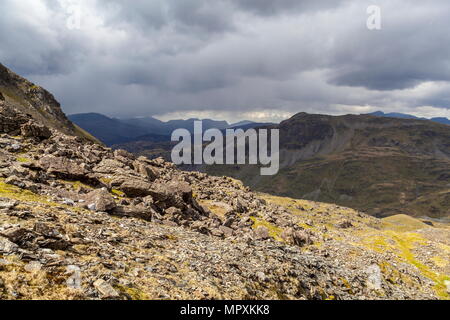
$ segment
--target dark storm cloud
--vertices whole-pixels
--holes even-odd
[[[389,111],[416,112],[436,112],[449,107],[450,67],[450,3],[446,0],[423,1],[361,0],[322,1],[276,0],[138,0],[131,1],[113,0],[5,0],[0,3],[0,12],[8,12],[0,20],[0,61],[16,71],[46,87],[58,97],[67,113],[95,111],[117,116],[136,116],[169,113],[182,114],[202,110],[214,116],[221,114],[261,114],[275,117],[300,111],[338,113],[366,111],[373,107]],[[382,10],[382,30],[370,31],[366,28],[367,6],[378,3]],[[79,4],[83,11],[81,30],[70,30],[66,27],[69,6]]]
[[[229,0],[240,8],[254,13],[259,15],[270,16],[287,13],[292,14],[299,13],[303,13],[320,10],[326,10],[338,7],[348,0],[305,0],[301,1],[297,0]]]
[[[420,2],[406,1],[403,6],[394,1],[383,6],[382,16],[384,28],[376,32],[360,32],[341,40],[339,47],[335,47],[333,65],[333,74],[330,80],[334,85],[361,86],[376,90],[389,90],[410,88],[426,81],[450,81],[450,33],[446,31],[450,26],[450,2],[446,1]]]
[[[233,13],[232,9],[226,1],[192,0],[172,0],[158,1],[136,0],[131,3],[127,1],[117,0],[100,0],[99,3],[109,11],[106,18],[107,23],[111,26],[117,25],[127,25],[127,26],[145,33],[152,29],[160,30],[164,28],[171,27],[175,28],[178,32],[196,34],[201,37],[203,34],[220,33],[233,30],[233,23],[232,19]]]
[[[34,3],[27,11],[27,5],[32,4],[28,1],[21,2],[9,0],[3,0],[0,4],[0,11],[2,15],[0,19],[0,56],[1,62],[5,63],[19,73],[26,75],[54,75],[71,72],[77,61],[86,51],[82,46],[77,44],[82,41],[78,35],[71,33],[57,31],[62,27],[52,23],[52,19],[57,19],[57,16],[50,11],[44,10],[45,6],[41,5],[39,6]],[[34,16],[33,9],[41,12],[41,16]],[[53,8],[60,8],[52,1],[47,4],[53,4]]]

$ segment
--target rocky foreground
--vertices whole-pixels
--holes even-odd
[[[114,151],[43,126],[0,101],[0,213],[0,299],[429,299],[448,298],[450,247],[449,227],[440,225],[431,226],[420,221],[382,221],[352,210],[336,206],[253,193],[238,181],[224,177],[211,177],[201,173],[179,171],[171,164],[159,159],[136,158],[125,151]]]

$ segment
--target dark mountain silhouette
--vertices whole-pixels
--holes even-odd
[[[401,113],[385,113],[381,111],[377,111],[375,112],[367,114],[370,115],[381,117],[388,117],[395,118],[408,119],[427,120],[431,120],[431,121],[440,123],[450,125],[450,120],[444,117],[437,117],[429,119],[421,117],[417,117],[412,115]]]
[[[75,114],[68,117],[72,122],[95,136],[108,146],[116,146],[120,145],[120,147],[134,152],[137,150],[136,145],[141,145],[140,150],[145,143],[145,148],[154,149],[151,143],[170,142],[170,137],[173,131],[177,129],[186,129],[192,133],[194,132],[194,122],[201,120],[196,118],[184,120],[172,120],[164,122],[152,117],[147,117],[120,119],[110,117],[97,113],[86,113],[82,114]],[[224,130],[229,128],[238,129],[247,129],[271,124],[267,123],[260,123],[249,121],[242,121],[231,125],[227,122],[208,119],[203,119],[202,122],[203,131],[213,128]]]

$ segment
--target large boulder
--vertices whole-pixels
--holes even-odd
[[[116,174],[117,172],[122,170],[125,166],[123,163],[113,159],[103,159],[98,165],[94,167],[93,171],[96,173],[107,174]]]
[[[5,238],[1,237],[0,238],[0,254],[11,254],[17,252],[19,248],[16,244]]]
[[[34,121],[31,120],[25,124],[24,123],[21,127],[21,132],[22,136],[27,137],[29,137],[41,139],[47,139],[51,137],[52,133],[49,128],[43,125],[39,124]]]
[[[136,172],[140,174],[150,181],[155,181],[160,175],[156,168],[139,161],[135,161],[133,165]]]
[[[110,193],[105,189],[98,189],[93,191],[86,195],[84,200],[85,200],[88,207],[89,208],[94,211],[103,212],[107,212],[112,210],[116,207],[116,203],[114,199]]]
[[[129,197],[143,197],[147,196],[152,195],[152,190],[151,192],[152,184],[150,183],[142,180],[130,178],[122,182],[118,188],[119,190],[123,192]],[[114,181],[110,183],[113,185],[118,181],[116,180],[112,180]]]
[[[192,204],[192,189],[188,183],[179,181],[173,181],[168,183],[163,184],[159,183],[154,183],[151,188],[149,192],[155,201],[155,204],[159,207],[163,209],[173,207],[183,209],[185,208],[187,204]]]
[[[287,228],[289,229],[284,230],[282,234],[281,235],[282,239],[283,239],[288,243],[302,247],[306,245],[309,245],[313,243],[311,237],[311,236],[307,231],[303,230],[294,230],[291,228]]]
[[[121,217],[130,217],[137,218],[149,221],[152,221],[153,217],[160,217],[160,216],[157,211],[156,211],[151,207],[140,204],[138,205],[119,206],[110,212],[114,215]]]
[[[63,157],[46,156],[41,158],[39,162],[39,166],[49,174],[53,175],[59,178],[84,181],[88,179],[87,175],[87,171],[74,161]]]
[[[114,156],[115,160],[119,161],[126,165],[130,167],[132,166],[134,159],[135,161],[135,156],[132,154],[124,150],[119,149],[114,151]]]
[[[6,238],[12,242],[17,244],[27,238],[30,232],[27,229],[19,227],[14,227],[16,228],[11,228],[4,231],[3,231],[0,235]]]

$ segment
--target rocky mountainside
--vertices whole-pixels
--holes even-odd
[[[364,115],[331,116],[300,113],[276,126],[271,127],[280,129],[280,152],[281,170],[275,177],[260,177],[257,173],[259,169],[252,166],[240,166],[230,170],[222,166],[196,168],[215,175],[230,175],[243,181],[256,190],[279,195],[333,203],[354,208],[381,217],[398,214],[404,214],[419,217],[450,218],[450,126],[423,120],[387,118]]]
[[[415,219],[401,215],[382,220],[339,206],[272,196],[253,192],[239,181],[226,177],[213,177],[197,172],[183,172],[161,159],[150,160],[121,150],[114,151],[76,136],[68,135],[24,114],[19,108],[13,109],[7,100],[0,102],[0,267],[0,299],[338,299],[448,299],[450,287],[449,266],[450,256],[449,227],[443,224]]]
[[[62,111],[60,105],[55,99],[53,95],[46,90],[21,77],[0,64],[0,101],[3,101],[0,116],[0,123],[2,126],[1,131],[11,133],[17,132],[20,126],[29,119],[33,119],[49,128],[56,129],[63,133],[71,135],[75,135],[87,140],[98,142],[98,140],[68,120],[66,116]],[[17,119],[20,122],[14,123]]]

